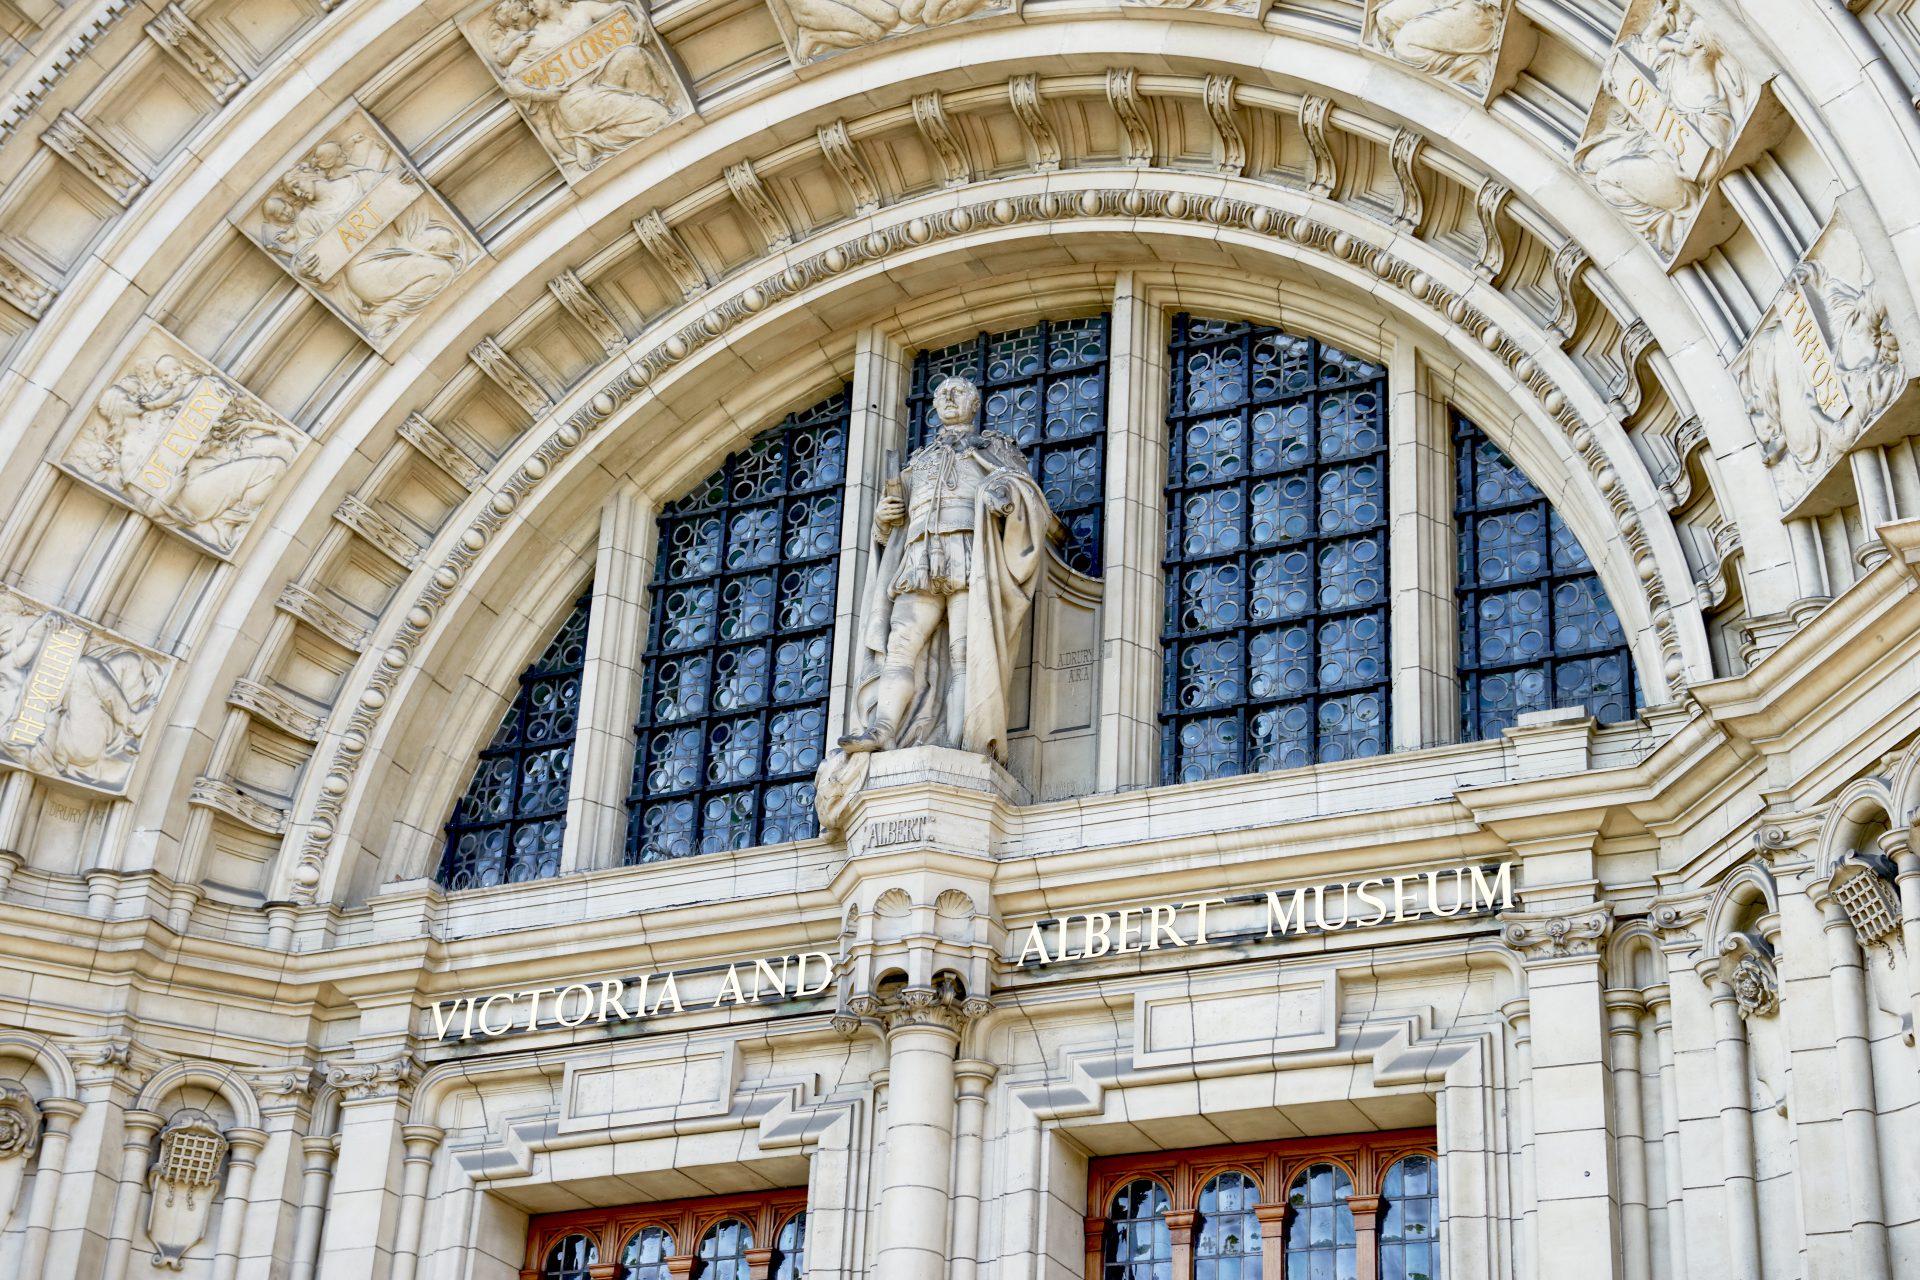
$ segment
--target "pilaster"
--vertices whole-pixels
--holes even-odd
[[[857,633],[859,603],[864,597],[868,578],[875,568],[871,562],[871,525],[884,483],[888,450],[903,466],[907,437],[906,407],[910,372],[904,347],[889,331],[870,327],[856,335],[844,492],[842,550],[837,581],[834,634],[841,639],[834,649],[827,722],[829,742],[845,731],[859,645],[852,642]]]
[[[1448,404],[1428,384],[1430,378],[1411,335],[1396,332],[1389,360],[1389,543],[1390,631],[1393,672],[1391,723],[1394,750],[1408,750],[1456,740],[1459,736],[1458,643],[1459,622],[1454,597],[1457,568],[1456,536],[1448,514],[1454,507],[1451,433]]]
[[[320,1280],[391,1280],[395,1235],[400,1208],[404,1143],[402,1128],[417,1070],[410,1056],[403,1054],[384,1059],[340,1064],[329,1070],[329,1084],[340,1093],[341,1117],[337,1167],[332,1179],[317,1272]]]

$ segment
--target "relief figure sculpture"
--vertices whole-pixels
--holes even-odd
[[[67,464],[88,479],[108,489],[153,521],[203,542],[221,554],[231,553],[303,446],[304,438],[253,398],[175,354],[137,358],[121,378],[108,387],[66,455]]]
[[[1749,103],[1750,89],[1741,68],[1711,41],[1704,19],[1676,0],[1657,8],[1646,28],[1621,42],[1603,77],[1605,113],[1599,127],[1576,151],[1576,165],[1591,176],[1598,194],[1665,257],[1672,257],[1729,148]]]
[[[912,455],[898,480],[892,480],[875,513],[873,565],[860,625],[852,717],[856,727],[821,764],[818,792],[827,827],[837,826],[829,812],[858,783],[868,753],[925,745],[955,748],[1005,762],[1008,752],[1010,687],[1022,632],[1052,545],[1062,537],[1061,527],[1011,437],[974,428],[981,395],[972,381],[950,376],[937,387],[932,401],[939,431]]]
[[[161,665],[137,649],[91,631],[75,619],[9,591],[0,593],[0,715],[0,759],[40,773],[113,790],[124,789],[165,675]]]
[[[1504,0],[1385,0],[1372,11],[1370,43],[1403,63],[1477,93],[1484,92],[1490,82],[1493,54],[1500,40],[1504,17]]]
[[[297,278],[330,300],[376,343],[385,341],[403,321],[422,311],[468,263],[465,236],[439,216],[418,176],[383,142],[361,131],[345,139],[320,142],[301,162],[284,172],[261,206],[263,244],[283,260]]]
[[[791,19],[796,56],[800,62],[812,61],[832,51],[860,47],[915,28],[939,26],[1008,6],[1005,0],[888,0],[781,0]]]
[[[629,4],[597,0],[498,0],[475,40],[482,45],[502,87],[560,163],[578,173],[590,171],[609,156],[651,136],[689,110],[688,98],[652,39],[652,32]]]

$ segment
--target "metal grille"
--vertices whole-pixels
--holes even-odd
[[[1158,1181],[1142,1178],[1129,1183],[1117,1193],[1110,1207],[1103,1245],[1103,1280],[1165,1280],[1170,1275],[1173,1255],[1170,1231],[1165,1218],[1171,1204],[1166,1190]]]
[[[553,876],[559,872],[591,604],[591,586],[577,600],[570,616],[541,655],[520,675],[514,701],[478,761],[468,787],[447,825],[447,840],[438,880],[450,891]]]
[[[1384,369],[1319,342],[1263,326],[1182,316],[1174,321],[1167,505],[1165,661],[1162,716],[1162,775],[1167,782],[1183,782],[1383,754],[1389,747],[1386,405]]]
[[[701,1240],[696,1256],[703,1264],[698,1272],[702,1280],[750,1280],[750,1270],[746,1255],[754,1246],[751,1228],[740,1219],[726,1219],[708,1228]]]
[[[1437,1160],[1427,1155],[1409,1155],[1396,1162],[1387,1173],[1383,1183],[1383,1212],[1379,1221],[1380,1274],[1410,1280],[1440,1280],[1440,1262],[1437,1169]]]
[[[1630,657],[1618,618],[1586,553],[1536,486],[1473,423],[1454,415],[1462,741],[1495,737],[1524,711],[1584,705],[1602,724],[1632,718],[1638,701]]]
[[[980,426],[1015,438],[1028,458],[1029,469],[1068,532],[1063,554],[1074,569],[1098,577],[1103,564],[1103,522],[1109,316],[1049,322],[995,334],[981,333],[976,338],[917,355],[909,401],[909,446],[918,449],[936,426],[931,417],[932,392],[944,378],[959,375],[971,379],[981,388]]]
[[[637,863],[809,837],[817,833],[812,777],[824,750],[838,556],[840,552],[850,394],[846,389],[764,433],[662,514],[629,811],[626,861]]]

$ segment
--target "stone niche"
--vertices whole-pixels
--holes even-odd
[[[1008,770],[1037,802],[1090,794],[1097,785],[1103,583],[1049,556],[1022,641],[1022,652],[1010,687],[1011,719]]]

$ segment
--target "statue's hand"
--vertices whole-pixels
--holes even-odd
[[[891,530],[904,522],[907,514],[905,500],[896,496],[882,497],[876,508],[874,519],[875,534],[883,540]]]
[[[1004,482],[988,485],[983,494],[988,509],[995,514],[1006,514],[1014,508],[1014,496],[1010,485]]]

